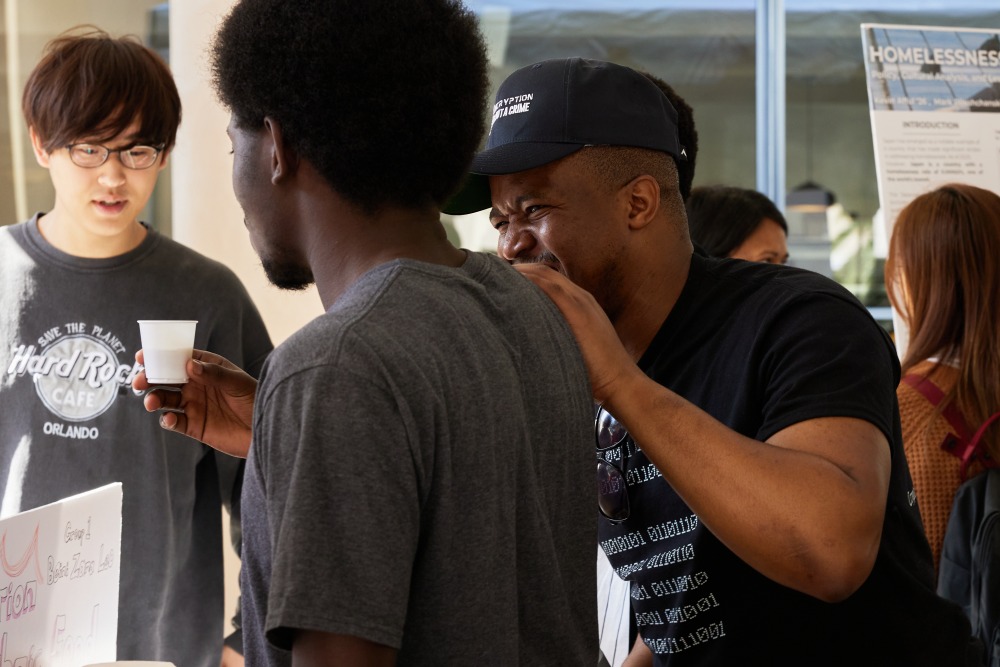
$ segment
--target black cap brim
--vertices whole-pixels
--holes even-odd
[[[442,208],[443,213],[451,215],[465,215],[480,211],[491,206],[491,197],[488,176],[480,174],[469,173],[459,190],[446,202]]]
[[[542,143],[520,142],[500,146],[482,151],[474,157],[468,174],[462,186],[446,203],[442,208],[442,212],[453,215],[464,215],[492,207],[488,176],[493,175],[511,174],[542,166],[563,158],[581,149],[584,144],[570,143]]]

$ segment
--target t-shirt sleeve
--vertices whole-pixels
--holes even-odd
[[[762,426],[759,436],[762,440],[787,427],[806,420],[825,417],[851,417],[866,420],[879,428],[889,442],[893,441],[895,388],[899,378],[898,362],[892,345],[885,334],[862,306],[835,295],[819,293],[798,297],[777,310],[761,334],[761,383],[764,397]]]
[[[323,365],[287,376],[270,391],[261,406],[255,443],[267,496],[267,518],[272,539],[272,569],[266,625],[268,641],[289,650],[294,629],[309,629],[354,636],[399,648],[406,616],[410,577],[419,535],[420,506],[418,478],[407,425],[407,406],[398,401],[391,388],[370,377]]]

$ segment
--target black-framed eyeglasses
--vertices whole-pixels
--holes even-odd
[[[163,145],[155,146],[135,145],[118,149],[110,149],[103,145],[87,143],[78,143],[65,146],[68,151],[71,161],[78,166],[86,168],[95,168],[104,164],[112,153],[117,153],[122,165],[129,169],[138,170],[147,169],[155,164],[159,154],[163,149]]]
[[[607,460],[601,453],[624,444],[629,437],[627,430],[604,408],[600,406],[595,421],[595,433],[597,457],[597,473],[598,503],[601,514],[611,522],[618,523],[628,519],[630,512],[629,498],[625,474],[622,469]],[[624,463],[626,451],[622,450],[622,460]]]

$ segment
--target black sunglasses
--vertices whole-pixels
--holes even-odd
[[[630,512],[628,491],[624,472],[617,466],[607,460],[601,453],[623,444],[629,436],[628,431],[602,406],[598,411],[595,421],[595,431],[597,458],[597,481],[599,510],[604,517],[614,523],[620,523],[628,519]],[[622,451],[622,462],[626,453]]]

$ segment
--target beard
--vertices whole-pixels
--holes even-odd
[[[299,265],[289,261],[284,262],[270,258],[262,259],[262,266],[269,281],[275,286],[281,289],[296,291],[303,290],[314,283],[313,273],[308,266]]]

